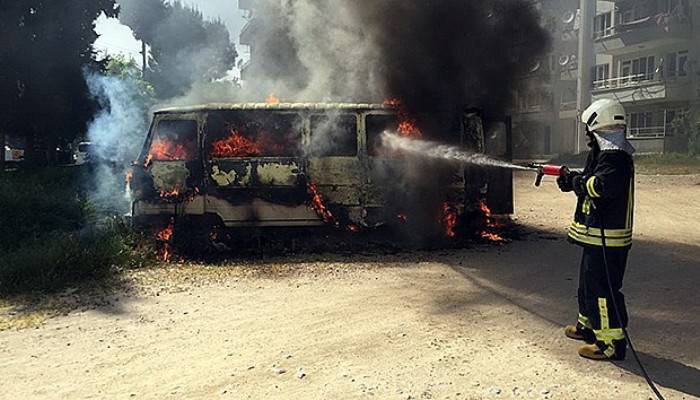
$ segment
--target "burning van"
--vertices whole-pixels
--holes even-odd
[[[388,225],[418,224],[423,227],[434,222],[451,236],[458,217],[464,213],[468,188],[463,165],[428,164],[382,147],[382,134],[387,131],[418,138],[425,132],[440,132],[435,139],[477,151],[484,149],[484,131],[477,113],[461,112],[459,118],[442,118],[438,112],[409,117],[393,104],[284,104],[257,104],[220,104],[166,109],[156,112],[141,155],[128,178],[133,198],[133,220],[140,227],[184,222],[204,232],[213,227],[295,227],[328,225],[353,232]]]

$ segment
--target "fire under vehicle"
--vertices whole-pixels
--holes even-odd
[[[395,185],[410,166],[408,158],[386,152],[381,145],[382,132],[389,130],[408,135],[421,135],[418,125],[421,115],[409,119],[393,104],[261,103],[219,104],[164,109],[156,112],[141,154],[128,176],[133,198],[132,215],[136,227],[159,226],[185,221],[202,233],[213,227],[295,227],[333,225],[339,228],[354,231],[402,222],[411,217],[410,210],[403,210]],[[456,164],[435,169],[430,180],[443,182],[435,194],[445,202],[443,208],[453,214],[448,220],[463,214],[471,198],[492,196],[486,189],[491,181],[498,180],[501,192],[492,194],[499,199],[487,199],[496,213],[510,213],[512,206],[511,177],[495,170],[489,177],[483,172],[471,172]],[[474,111],[465,111],[457,117],[442,118],[440,113],[430,113],[430,132],[443,132],[440,140],[480,152],[491,146],[501,155],[507,155],[505,134],[498,137],[499,144],[490,145],[496,135],[485,136],[481,116]]]

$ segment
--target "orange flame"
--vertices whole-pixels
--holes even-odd
[[[397,107],[401,105],[401,101],[397,98],[389,98],[385,100],[384,100],[383,104],[387,106]]]
[[[280,104],[280,99],[275,96],[274,93],[270,93],[266,99],[266,103],[269,104]]]
[[[125,182],[127,187],[130,187],[131,183],[133,179],[133,171],[129,169],[125,173]]]
[[[231,135],[227,138],[214,142],[212,151],[211,152],[212,157],[222,158],[239,157],[250,157],[259,156],[261,152],[260,146],[248,138],[235,131],[237,130],[231,129]]]
[[[146,166],[150,165],[150,161],[185,161],[191,159],[191,157],[187,148],[184,144],[176,144],[169,140],[165,139],[155,139],[151,145],[149,153],[146,159]]]
[[[310,204],[309,205],[325,223],[333,224],[334,226],[339,227],[339,224],[332,213],[326,205],[324,200],[316,184],[310,181],[307,186],[309,193],[311,196]]]
[[[422,131],[418,128],[415,120],[407,118],[405,118],[398,126],[397,132],[400,136],[409,138],[420,139],[423,137]]]
[[[171,220],[170,224],[164,229],[158,232],[156,236],[156,240],[161,243],[162,248],[158,251],[157,258],[162,261],[167,263],[171,261],[172,257],[172,253],[170,247],[170,242],[173,236],[174,228],[174,221]]]
[[[169,191],[161,191],[160,193],[160,197],[166,199],[174,198],[178,197],[181,193],[179,188],[177,187],[176,187]]]
[[[492,220],[492,213],[486,202],[482,200],[479,205],[480,209],[484,216],[484,223],[487,228],[487,230],[480,232],[480,236],[483,238],[493,242],[501,243],[506,241],[506,239],[496,233],[490,232],[489,233],[488,228],[499,228],[501,225]]]
[[[444,202],[442,208],[442,222],[444,226],[445,230],[445,235],[451,238],[456,236],[456,232],[455,229],[457,225],[458,221],[458,213],[456,209],[449,202]]]
[[[353,233],[357,233],[361,231],[361,227],[355,224],[350,224],[346,227],[349,232]]]

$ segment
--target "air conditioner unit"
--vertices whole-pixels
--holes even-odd
[[[576,12],[570,10],[570,11],[565,12],[562,17],[562,22],[567,25],[573,23],[575,20],[576,16]]]
[[[569,64],[570,60],[569,56],[567,55],[561,55],[558,61],[559,65],[563,67]]]

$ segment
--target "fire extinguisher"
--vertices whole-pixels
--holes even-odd
[[[567,166],[550,165],[540,164],[530,164],[525,167],[538,173],[535,182],[535,186],[539,187],[540,186],[545,175],[559,177],[567,175],[570,171]]]

